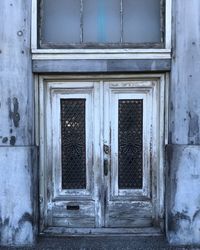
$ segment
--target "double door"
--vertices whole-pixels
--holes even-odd
[[[41,153],[45,156],[41,159],[40,173],[42,177],[40,182],[41,204],[41,230],[47,232],[51,231],[67,233],[118,232],[130,233],[136,230],[143,232],[150,230],[159,230],[162,215],[160,194],[162,196],[161,178],[159,160],[160,111],[161,107],[160,92],[161,94],[160,82],[155,80],[146,80],[114,80],[107,81],[81,80],[77,81],[69,80],[44,82],[41,88],[41,114],[43,121],[41,125]]]

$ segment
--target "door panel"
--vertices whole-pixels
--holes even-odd
[[[74,228],[78,227],[81,228],[90,228],[94,227],[95,223],[95,210],[94,203],[92,202],[85,201],[80,201],[80,199],[76,202],[55,202],[52,208],[52,213],[53,217],[52,224],[54,226],[60,226]]]
[[[121,202],[116,202],[110,201],[108,207],[107,227],[116,228],[122,228],[147,227],[151,227],[152,225],[152,217],[153,211],[152,204],[149,202],[127,202],[129,201]]]
[[[161,108],[159,81],[143,80],[91,81],[50,81],[44,84],[41,90],[40,101],[46,107],[41,112],[41,146],[41,153],[45,156],[41,162],[40,172],[41,176],[40,191],[42,199],[41,206],[41,231],[50,228],[65,228],[77,233],[78,228],[99,229],[107,228],[112,231],[112,228],[123,228],[127,230],[134,228],[151,228],[159,218],[158,187],[159,168],[157,155],[160,146],[159,137],[160,123],[159,116]]]
[[[110,82],[105,85],[107,95],[106,96],[107,100],[105,104],[107,119],[104,125],[105,131],[110,131],[110,136],[105,132],[105,138],[107,135],[107,142],[110,138],[111,155],[110,153],[110,176],[106,177],[108,184],[110,180],[110,186],[107,187],[106,222],[106,227],[151,227],[153,211],[153,206],[151,198],[150,185],[151,181],[149,152],[150,154],[150,144],[152,121],[152,113],[153,109],[152,104],[152,89],[149,87],[137,88],[137,84],[133,87],[127,86],[127,83],[114,83]]]
[[[96,115],[94,109],[94,84],[88,83],[88,86],[85,82],[85,88],[81,88],[79,83],[70,84],[63,89],[62,83],[54,85],[53,83],[48,86],[47,95],[47,104],[49,112],[47,114],[47,128],[52,128],[48,143],[51,149],[50,154],[51,155],[49,165],[47,169],[52,172],[47,180],[48,185],[47,202],[47,206],[51,205],[47,212],[47,226],[63,226],[73,228],[91,228],[96,226],[95,203],[96,203],[94,189],[94,170],[93,166],[95,150],[93,146],[94,141],[95,125],[92,121]]]
[[[52,130],[53,154],[53,162],[54,164],[53,169],[55,182],[54,193],[54,198],[61,196],[73,196],[77,195],[86,196],[92,196],[93,171],[92,170],[92,159],[93,151],[92,153],[93,124],[88,122],[93,119],[93,112],[92,108],[93,102],[93,89],[83,90],[72,90],[68,89],[64,90],[51,89],[52,109],[52,116],[53,126]]]

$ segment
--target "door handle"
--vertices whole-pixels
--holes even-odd
[[[108,175],[108,171],[109,165],[108,159],[104,159],[104,175],[107,176]]]
[[[104,153],[106,154],[110,154],[110,147],[108,145],[104,144]]]

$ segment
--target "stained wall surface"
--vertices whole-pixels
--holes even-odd
[[[200,29],[200,0],[173,0],[173,33],[172,37],[173,43],[172,67],[170,89],[170,100],[169,115],[170,119],[169,126],[169,142],[170,144],[167,148],[167,163],[168,167],[166,188],[168,237],[170,243],[175,244],[200,244],[200,119]]]
[[[33,198],[34,193],[33,186],[33,173],[35,169],[33,165],[36,157],[33,138],[34,138],[33,116],[34,112],[32,70],[31,65],[30,42],[31,1],[23,0],[1,0],[0,3],[0,93],[0,188],[0,244],[5,245],[28,245],[34,243],[34,216],[33,209],[34,205]]]

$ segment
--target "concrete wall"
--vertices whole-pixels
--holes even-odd
[[[33,97],[34,93],[33,88],[30,47],[30,31],[31,9],[31,0],[1,0],[0,3],[0,87],[0,188],[0,244],[5,245],[15,245],[32,244],[34,240],[34,236],[33,193],[33,171],[35,171],[34,164],[36,156],[34,145],[34,122]]]
[[[167,186],[168,224],[168,238],[171,244],[200,244],[200,119],[200,29],[200,0],[173,0],[173,53],[171,79],[170,94],[170,112],[169,141],[171,145],[167,148],[168,179]]]

